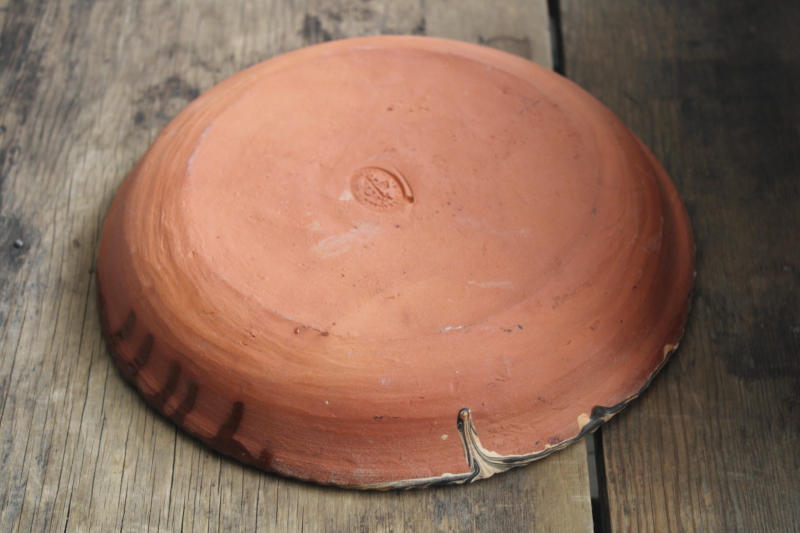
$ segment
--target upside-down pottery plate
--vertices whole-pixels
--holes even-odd
[[[694,251],[687,215],[672,183],[654,157],[613,114],[575,84],[530,62],[496,50],[460,42],[420,37],[375,37],[325,43],[277,57],[239,73],[196,99],[168,125],[123,183],[105,222],[98,263],[99,296],[104,333],[119,369],[153,407],[213,449],[269,471],[319,483],[362,488],[399,488],[474,481],[537,459],[572,442],[620,410],[646,386],[681,338],[693,279]]]

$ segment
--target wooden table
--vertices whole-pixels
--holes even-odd
[[[153,412],[117,374],[99,334],[93,270],[100,225],[121,180],[168,120],[197,95],[240,69],[279,53],[324,40],[378,33],[413,33],[457,38],[502,48],[550,66],[553,57],[545,0],[315,0],[176,0],[0,0],[0,443],[0,531],[302,531],[306,532],[549,531],[800,531],[800,3],[775,0],[682,0],[550,1],[558,67],[608,105],[649,145],[670,172],[689,209],[699,250],[695,304],[681,348],[647,392],[603,429],[597,456],[600,494],[593,517],[585,443],[581,442],[538,463],[473,485],[408,492],[366,493],[319,487],[264,474],[212,453]]]

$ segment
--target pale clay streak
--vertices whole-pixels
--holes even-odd
[[[379,232],[380,226],[367,223],[363,223],[356,227],[346,232],[330,236],[321,240],[311,247],[311,251],[323,258],[334,257],[346,252],[355,244],[369,240]]]
[[[483,282],[471,281],[466,282],[471,285],[476,285],[483,289],[496,289],[496,288],[508,290],[514,290],[514,284],[509,281],[491,281]]]

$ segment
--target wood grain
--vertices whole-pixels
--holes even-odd
[[[567,74],[605,102],[650,146],[665,165],[685,199],[694,225],[698,253],[696,296],[683,345],[650,390],[637,403],[603,428],[612,531],[788,531],[800,531],[800,262],[800,101],[797,96],[800,77],[800,4],[793,2],[742,0],[597,2],[565,0],[562,5]]]
[[[532,466],[470,486],[407,492],[364,493],[324,488],[272,476],[223,458],[177,430],[170,422],[155,414],[115,370],[100,335],[93,270],[100,225],[121,180],[168,121],[193,98],[240,69],[281,52],[328,39],[378,33],[423,33],[480,40],[550,64],[544,2],[513,1],[497,12],[481,2],[420,1],[212,1],[7,0],[0,5],[3,28],[0,40],[0,356],[0,531],[331,531],[498,531],[588,531],[592,528],[585,449],[581,442]]]

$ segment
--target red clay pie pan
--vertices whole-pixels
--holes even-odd
[[[641,392],[680,341],[694,274],[694,250],[687,214],[673,185],[656,159],[610,111],[570,81],[517,56],[461,42],[419,37],[375,37],[325,43],[277,57],[236,74],[195,100],[167,126],[124,182],[105,221],[98,263],[100,309],[107,343],[119,369],[155,409],[215,450],[268,471],[323,484],[364,488],[404,488],[475,481],[543,457],[596,428]]]

